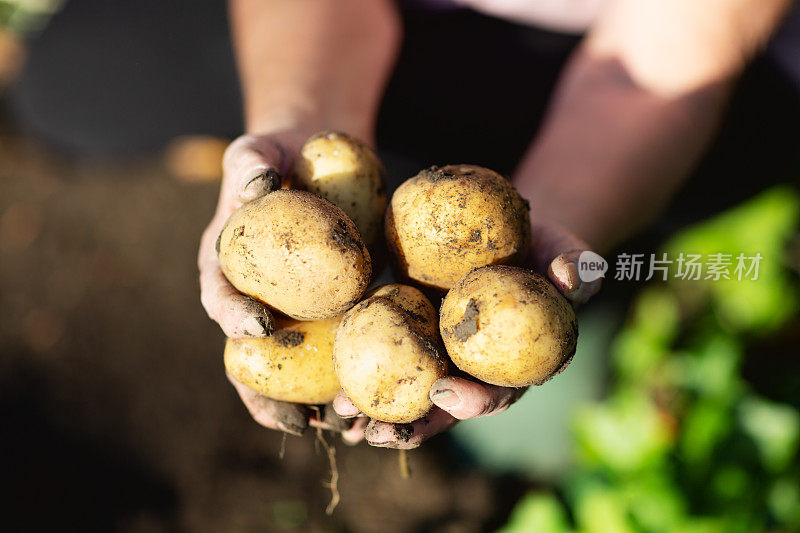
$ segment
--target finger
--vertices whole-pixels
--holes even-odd
[[[588,244],[565,229],[555,224],[548,223],[539,225],[533,224],[531,241],[532,259],[534,269],[547,276],[567,299],[576,304],[584,303],[599,290],[602,283],[601,279],[585,282],[581,280],[578,261],[582,252],[591,250]]]
[[[261,425],[271,429],[275,429],[298,436],[302,434],[309,425],[310,410],[306,407],[301,405],[278,401],[269,399],[239,382],[228,373],[225,373],[234,387],[254,420]]]
[[[345,394],[342,390],[335,398],[331,404],[338,415],[344,418],[352,418],[361,414],[360,411]]]
[[[354,445],[364,440],[364,432],[366,427],[370,420],[366,417],[357,417],[354,421],[351,427],[342,433],[342,440],[349,445]]]
[[[410,424],[395,424],[373,420],[369,422],[364,431],[364,437],[371,446],[399,449],[413,449],[421,445],[424,441],[432,436],[448,429],[458,422],[452,415],[438,408],[434,407],[426,416]]]
[[[493,415],[503,412],[521,396],[525,389],[502,387],[472,381],[457,377],[449,376],[436,381],[430,391],[430,397],[434,404],[457,419],[462,420]]]
[[[338,432],[340,433],[349,429],[352,425],[352,421],[341,417],[334,411],[331,404],[328,404],[321,407],[319,411],[315,416],[311,418],[309,422],[312,427],[318,427],[326,430]]]
[[[571,301],[577,304],[581,304],[586,302],[599,291],[602,283],[602,278],[586,282],[580,278],[579,265],[579,260],[582,250],[574,250],[559,255],[552,260],[548,266],[547,272],[548,276],[562,293]]]
[[[201,302],[209,317],[218,322],[226,335],[231,338],[250,337],[266,337],[274,331],[274,319],[264,305],[238,292],[230,283],[222,272],[217,255],[218,239],[226,218],[218,213],[202,235],[198,257],[198,267],[200,272]]]
[[[274,331],[274,321],[270,312],[259,302],[238,292],[230,283],[222,272],[216,254],[215,247],[217,236],[221,225],[216,218],[202,236],[198,262],[200,272],[201,302],[209,317],[218,322],[226,335],[231,338],[250,337],[266,337]]]
[[[231,211],[239,207],[242,203],[246,203],[280,188],[281,184],[281,176],[286,170],[286,149],[276,140],[272,137],[260,137],[245,135],[240,137],[228,146],[223,159],[224,178],[222,188],[222,197],[221,206],[225,206]]]

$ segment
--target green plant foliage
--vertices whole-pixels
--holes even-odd
[[[539,533],[563,533],[572,531],[568,524],[566,513],[562,504],[555,496],[545,493],[532,493],[527,495],[517,504],[506,525],[501,529],[499,533],[528,533],[532,531]]]
[[[766,334],[778,328],[798,309],[796,292],[787,298],[791,275],[785,267],[783,258],[787,241],[795,234],[800,213],[800,200],[793,189],[786,187],[776,187],[745,203],[704,223],[679,233],[666,244],[663,251],[670,257],[678,257],[680,253],[699,253],[706,257],[716,253],[730,254],[733,259],[740,254],[747,256],[762,255],[757,280],[743,282],[733,276],[729,279],[694,281],[673,281],[679,291],[701,291],[710,293],[711,303],[721,324],[739,331],[749,331]]]
[[[546,531],[592,533],[747,533],[761,531],[800,531],[800,412],[793,406],[781,404],[753,392],[741,373],[745,354],[763,338],[781,329],[798,312],[800,299],[795,273],[784,262],[784,249],[797,231],[800,200],[794,191],[780,186],[693,228],[680,232],[664,248],[671,257],[684,253],[762,255],[758,279],[678,280],[649,284],[635,297],[628,320],[612,344],[612,384],[606,399],[579,409],[572,426],[577,458],[576,471],[560,483],[562,498],[540,493],[524,498],[504,531]]]
[[[672,436],[666,421],[660,414],[658,409],[643,391],[631,388],[615,391],[605,403],[584,407],[576,416],[574,431],[577,442],[577,453],[584,464],[616,472],[632,472],[644,470],[662,461],[672,445]]]
[[[765,467],[773,471],[781,471],[787,468],[797,454],[798,446],[800,439],[800,413],[788,406],[780,405],[750,395],[741,402],[738,412],[740,424],[745,433],[755,442],[761,459]]]

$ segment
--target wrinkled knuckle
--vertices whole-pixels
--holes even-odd
[[[224,165],[228,164],[235,158],[239,155],[241,148],[245,145],[250,142],[251,138],[249,135],[244,135],[239,137],[233,141],[229,144],[224,152],[223,157],[223,163]]]
[[[481,402],[478,412],[477,417],[480,417],[490,415],[494,413],[498,407],[498,404],[495,398],[487,398]]]

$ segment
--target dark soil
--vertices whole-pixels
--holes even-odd
[[[196,267],[197,241],[215,206],[217,184],[195,185],[173,181],[156,160],[101,162],[63,159],[5,135],[0,138],[0,410],[3,415],[0,454],[3,458],[4,525],[12,530],[54,528],[87,531],[353,531],[357,532],[480,531],[499,526],[526,486],[513,479],[495,479],[461,460],[445,435],[408,454],[412,479],[401,479],[397,452],[363,445],[351,448],[337,442],[341,502],[331,518],[323,513],[331,495],[323,483],[330,477],[325,453],[316,449],[313,431],[301,438],[287,437],[283,459],[279,458],[283,436],[255,425],[225,379],[222,358],[224,337],[200,306]]]

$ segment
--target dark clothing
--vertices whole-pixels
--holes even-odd
[[[21,128],[71,152],[95,154],[118,154],[157,150],[178,134],[207,133],[233,138],[242,132],[241,101],[229,39],[225,2],[71,0],[31,46],[30,59],[12,96],[12,112]],[[397,182],[425,165],[458,162],[484,164],[508,175],[535,134],[562,66],[579,39],[511,23],[465,10],[422,11],[404,4],[405,35],[403,49],[379,114],[378,143]],[[654,228],[660,234],[737,202],[770,183],[799,176],[796,160],[800,139],[800,102],[793,83],[767,58],[760,59],[744,77],[717,142],[701,166],[700,179],[689,182],[672,209]],[[791,50],[792,41],[784,39],[775,44]]]

